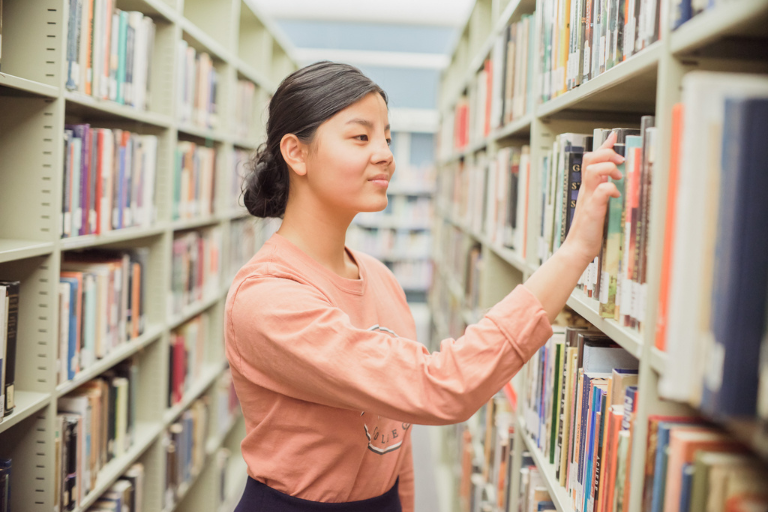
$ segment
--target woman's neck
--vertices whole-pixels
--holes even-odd
[[[356,265],[346,252],[345,247],[346,232],[354,216],[345,215],[330,211],[317,204],[311,205],[297,199],[296,201],[289,200],[283,220],[278,232],[282,236],[291,242],[322,265],[342,277],[350,279],[359,279],[359,271]]]

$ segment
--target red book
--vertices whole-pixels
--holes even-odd
[[[655,344],[658,350],[666,351],[666,334],[671,280],[670,273],[673,255],[674,231],[676,212],[676,202],[679,177],[680,151],[683,126],[683,103],[674,105],[672,112],[671,146],[667,198],[666,223],[662,259],[662,263],[655,338]]]

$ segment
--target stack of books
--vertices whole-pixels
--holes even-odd
[[[235,116],[235,124],[234,131],[237,138],[241,140],[250,140],[254,135],[253,131],[256,109],[255,110],[256,91],[256,87],[251,81],[239,79],[236,85],[234,116]]]
[[[564,328],[556,327],[553,336],[530,360],[525,369],[526,390],[523,411],[527,432],[547,462],[553,466],[556,480],[570,493],[575,511],[592,511],[620,512],[629,498],[629,473],[632,441],[637,405],[638,360],[601,333],[574,327]]]
[[[67,68],[66,88],[100,99],[112,101],[142,110],[149,109],[150,74],[156,27],[152,19],[136,11],[124,11],[116,8],[116,0],[94,0],[80,1],[70,0],[66,50]]]
[[[206,347],[210,332],[210,317],[206,314],[202,314],[183,324],[171,332],[169,344],[169,382],[168,403],[169,407],[179,403],[183,400],[185,391],[189,389],[193,383],[200,378],[206,359]]]
[[[136,226],[149,227],[155,220],[154,197],[158,139],[153,135],[142,135],[125,130],[92,128],[89,124],[67,125],[65,131],[63,201],[62,212],[61,237],[69,237],[91,234],[102,234],[112,230]]]
[[[618,198],[610,198],[606,218],[601,251],[581,277],[578,286],[586,295],[598,300],[600,316],[613,319],[628,327],[640,328],[645,317],[647,269],[652,178],[656,156],[656,130],[653,116],[643,116],[639,129],[631,128],[597,129],[591,134],[565,133],[557,136],[551,151],[546,151],[541,155],[540,166],[545,171],[540,174],[540,201],[543,206],[540,220],[542,228],[539,234],[538,254],[540,263],[546,261],[566,239],[573,221],[582,179],[582,163],[586,152],[597,150],[613,131],[618,134],[614,150],[627,159],[617,167],[622,174],[621,180],[612,180],[622,195]]]
[[[660,2],[656,0],[631,0],[626,2],[617,0],[544,0],[541,4],[542,15],[539,48],[541,81],[540,100],[546,102],[595,78],[646,48],[659,39]]]
[[[165,510],[173,507],[184,493],[189,484],[201,471],[205,458],[205,447],[208,434],[208,426],[209,406],[205,399],[198,399],[170,426],[163,436],[162,440],[166,455],[166,468],[163,504]]]
[[[173,243],[171,293],[169,297],[169,310],[172,315],[180,314],[184,307],[214,296],[219,290],[222,242],[221,237],[221,227],[218,226],[200,231],[191,231],[175,235]]]
[[[143,464],[139,463],[135,463],[91,506],[88,508],[87,512],[141,512],[144,510],[143,505],[144,494],[145,472]]]
[[[59,286],[58,379],[59,383],[70,381],[97,361],[104,358],[123,344],[141,335],[146,329],[146,286],[149,252],[148,248],[137,248],[127,252],[95,251],[79,253],[66,253],[61,265]]]
[[[659,392],[663,397],[689,403],[711,417],[722,420],[768,418],[768,340],[764,332],[768,299],[768,251],[764,249],[765,226],[768,221],[768,204],[759,193],[768,183],[768,175],[763,171],[768,165],[768,152],[764,143],[768,128],[768,80],[764,76],[692,71],[684,77],[682,102],[673,109],[672,142],[669,170],[669,189],[655,342],[657,348],[668,352],[668,365],[660,382]]]
[[[448,158],[452,152],[461,151],[471,144],[480,143],[494,131],[532,112],[534,95],[533,64],[534,59],[535,13],[522,15],[521,20],[506,27],[496,39],[490,53],[468,87],[467,92],[458,99],[453,109],[443,124],[441,156]]]
[[[138,366],[133,359],[126,359],[96,379],[90,381],[58,400],[57,408],[55,446],[55,467],[56,483],[55,492],[62,510],[73,510],[79,507],[81,501],[95,486],[99,472],[111,460],[125,455],[134,441],[136,422],[136,396],[138,381]]]
[[[173,178],[173,191],[172,220],[191,219],[211,215],[214,210],[216,163],[216,149],[198,145],[192,142],[179,141],[176,148]]]
[[[219,124],[218,113],[217,95],[219,84],[219,75],[209,54],[205,52],[198,53],[182,39],[178,44],[177,57],[179,69],[179,77],[177,95],[177,106],[178,120],[182,123],[194,125],[206,129],[217,129]]]

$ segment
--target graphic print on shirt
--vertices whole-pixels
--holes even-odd
[[[408,423],[399,422],[376,415],[369,415],[365,417],[366,414],[364,410],[361,415],[364,419],[364,428],[368,443],[368,449],[375,453],[382,455],[397,450],[401,447],[407,431],[411,425]],[[366,330],[385,332],[389,334],[393,337],[399,337],[396,333],[390,329],[378,325],[374,325]]]

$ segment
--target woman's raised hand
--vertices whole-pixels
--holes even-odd
[[[573,221],[564,245],[568,245],[571,251],[581,259],[585,266],[598,255],[602,242],[604,223],[609,197],[619,198],[620,194],[614,183],[610,182],[607,178],[621,179],[622,176],[616,165],[623,162],[624,158],[613,150],[613,146],[616,141],[616,133],[612,132],[606,141],[596,151],[585,153],[582,162],[582,180]]]

